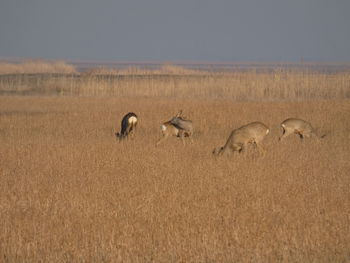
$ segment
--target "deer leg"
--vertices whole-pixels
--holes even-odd
[[[255,143],[259,150],[263,155],[264,157],[267,151],[261,144]]]
[[[180,135],[180,137],[182,141],[183,145],[185,145],[185,140],[184,139],[185,135],[184,132],[181,132]]]
[[[132,127],[131,131],[133,138],[135,136],[137,125],[137,123],[135,123]]]
[[[244,150],[243,145],[234,144],[231,148],[232,150],[232,152],[236,152],[237,151],[239,153],[244,152]]]
[[[193,142],[193,140],[192,133],[188,133],[188,137],[191,142],[192,144]]]
[[[287,132],[283,127],[282,129],[282,135],[279,139],[279,141],[283,141],[281,140],[283,139],[290,135],[291,134],[288,130]]]
[[[130,130],[129,135],[131,139],[134,139],[135,135],[135,129],[134,131],[135,127],[132,127]]]

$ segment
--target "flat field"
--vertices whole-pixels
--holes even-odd
[[[36,97],[0,96],[0,261],[9,262],[349,262],[350,255],[350,99],[292,102],[240,102],[216,99],[148,98]],[[231,130],[252,121],[261,121],[270,127],[271,132],[263,143],[268,152],[263,158],[252,145],[245,153],[216,159],[211,154],[213,149],[224,144]],[[183,146],[179,138],[172,138],[155,148],[155,143],[160,137],[160,124],[170,119],[179,109],[183,109],[184,116],[194,121],[195,129],[194,141]],[[310,121],[320,134],[328,134],[323,140],[311,139],[300,140],[298,136],[292,135],[282,142],[277,141],[281,131],[278,125],[287,117],[299,117]],[[134,138],[121,143],[116,141],[114,134],[120,127],[120,120],[129,110],[139,114],[139,125]]]

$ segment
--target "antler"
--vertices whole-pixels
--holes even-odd
[[[183,111],[184,110],[181,110],[177,113],[176,117],[181,117],[181,115]]]

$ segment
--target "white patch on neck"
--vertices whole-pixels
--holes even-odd
[[[164,131],[166,130],[166,126],[164,125],[165,124],[161,125],[161,130]]]

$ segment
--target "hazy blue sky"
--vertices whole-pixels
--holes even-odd
[[[350,0],[127,0],[123,1],[113,0],[0,0],[0,57],[22,57],[56,59],[104,60],[111,61],[121,60],[134,61],[154,60],[159,61],[298,61],[350,61]]]

